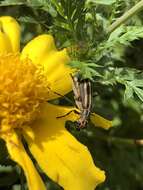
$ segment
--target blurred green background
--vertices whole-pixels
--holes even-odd
[[[78,67],[81,62],[86,63],[82,75],[93,79],[92,85],[93,89],[93,111],[109,119],[113,120],[113,128],[108,131],[95,127],[89,122],[88,127],[80,132],[76,131],[73,123],[67,122],[67,128],[77,139],[88,147],[97,166],[106,171],[106,182],[97,187],[98,190],[143,190],[143,146],[135,141],[138,139],[143,139],[143,83],[139,87],[142,91],[138,90],[137,85],[129,88],[129,84],[135,84],[132,82],[138,80],[143,82],[143,77],[142,73],[143,67],[143,29],[142,25],[143,15],[143,11],[141,11],[126,22],[125,29],[118,29],[119,36],[115,33],[112,41],[109,42],[109,36],[106,32],[106,28],[120,16],[128,10],[138,2],[137,0],[82,0],[28,0],[0,0],[0,15],[10,15],[17,19],[21,26],[22,34],[21,41],[22,47],[31,39],[41,33],[50,33],[55,37],[58,48],[69,47],[77,47],[70,51],[73,60],[80,61],[74,67]],[[27,188],[23,173],[19,167],[10,160],[3,141],[0,141],[0,189],[7,190],[23,190]],[[57,190],[62,189],[48,178],[40,171],[49,190]],[[102,66],[102,68],[94,67],[95,72],[91,73],[87,64],[89,61]],[[64,98],[55,102],[59,104],[69,104]],[[72,100],[74,106],[73,94],[71,93],[66,96]],[[134,27],[130,31],[128,27]]]

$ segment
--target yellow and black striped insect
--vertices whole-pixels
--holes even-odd
[[[72,79],[72,85],[74,96],[75,102],[77,107],[80,111],[80,117],[78,121],[75,123],[77,123],[77,127],[80,129],[86,127],[86,125],[88,122],[88,118],[90,114],[92,101],[90,100],[92,100],[91,87],[91,83],[89,79],[82,79],[80,80],[76,75],[74,76],[71,75]]]

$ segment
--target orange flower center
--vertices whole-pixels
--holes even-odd
[[[43,71],[40,67],[33,64],[32,61],[27,58],[21,61],[19,54],[7,54],[5,55],[0,55],[0,132],[4,132],[8,129],[19,127],[22,125],[33,121],[39,112],[42,105],[46,102],[48,98],[49,90],[46,78]]]

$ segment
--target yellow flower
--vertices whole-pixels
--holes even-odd
[[[70,76],[71,70],[66,63],[70,60],[65,49],[60,51],[57,50],[54,43],[53,37],[49,35],[40,35],[28,43],[20,54],[20,29],[19,25],[13,17],[5,16],[0,18],[0,136],[6,143],[7,148],[12,160],[18,163],[24,171],[28,184],[29,190],[45,190],[46,188],[41,178],[22,144],[21,137],[23,137],[27,143],[30,151],[41,168],[50,178],[56,182],[66,190],[93,190],[97,185],[105,180],[105,176],[104,172],[97,168],[94,164],[88,149],[75,139],[64,127],[66,120],[76,121],[79,116],[73,112],[65,117],[59,118],[56,117],[64,115],[73,109],[73,107],[62,107],[50,104],[46,101],[59,97],[55,92],[63,95],[71,91],[71,80]],[[99,126],[105,128],[109,128],[111,124],[110,122],[95,114],[90,118]]]

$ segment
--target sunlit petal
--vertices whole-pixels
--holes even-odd
[[[54,99],[56,97],[60,97],[56,95],[59,94],[64,95],[66,94],[72,90],[72,83],[70,74],[74,72],[73,71],[67,64],[69,61],[69,57],[68,57],[66,49],[65,49],[61,51],[57,51],[50,55],[47,55],[43,61],[42,64],[44,67],[47,77],[47,79],[50,83],[50,87],[53,92],[57,92],[55,93],[51,93],[51,95],[50,99]]]
[[[94,164],[91,156],[87,148],[76,140],[64,127],[65,121],[61,118],[57,119],[54,117],[58,116],[63,115],[66,110],[62,111],[58,106],[48,105],[42,114],[41,118],[34,123],[32,128],[24,127],[26,141],[27,141],[30,150],[36,160],[45,173],[56,182],[64,188],[64,190],[93,190],[97,185],[105,180],[105,176],[104,172],[97,168]],[[45,118],[47,112],[50,114]],[[72,120],[77,119],[73,117]]]
[[[24,48],[22,52],[21,57],[22,59],[27,57],[31,59],[33,63],[41,65],[44,70],[45,74],[47,77],[47,81],[50,85],[51,92],[49,95],[49,99],[53,99],[65,94],[71,91],[71,79],[70,75],[73,71],[71,68],[67,66],[67,64],[70,60],[68,55],[66,49],[59,51],[56,49],[53,37],[50,35],[45,35],[40,35],[29,42]]]
[[[13,18],[9,16],[3,16],[1,17],[0,18],[0,30],[4,33],[6,34],[9,39],[9,40],[11,43],[13,52],[18,52],[20,49],[20,27],[16,20]]]
[[[42,34],[44,35],[40,35],[32,40],[28,43],[27,44],[23,49],[21,53],[22,58],[28,57],[29,58],[35,63],[39,63],[44,59],[47,54],[52,53],[56,51],[56,47],[55,46],[53,37],[50,35]]]
[[[108,128],[112,127],[112,121],[106,119],[99,115],[95,113],[92,113],[90,117],[91,121],[95,126],[100,127],[106,129],[110,129]]]
[[[26,177],[28,184],[29,190],[46,190],[46,188],[43,183],[33,164],[30,158],[26,152],[22,144],[20,139],[19,138],[16,134],[17,133],[11,133],[2,137],[6,142],[6,144],[7,148],[12,160],[13,160],[19,164],[22,168]]]
[[[12,47],[9,39],[7,35],[0,31],[0,54],[12,52]]]

